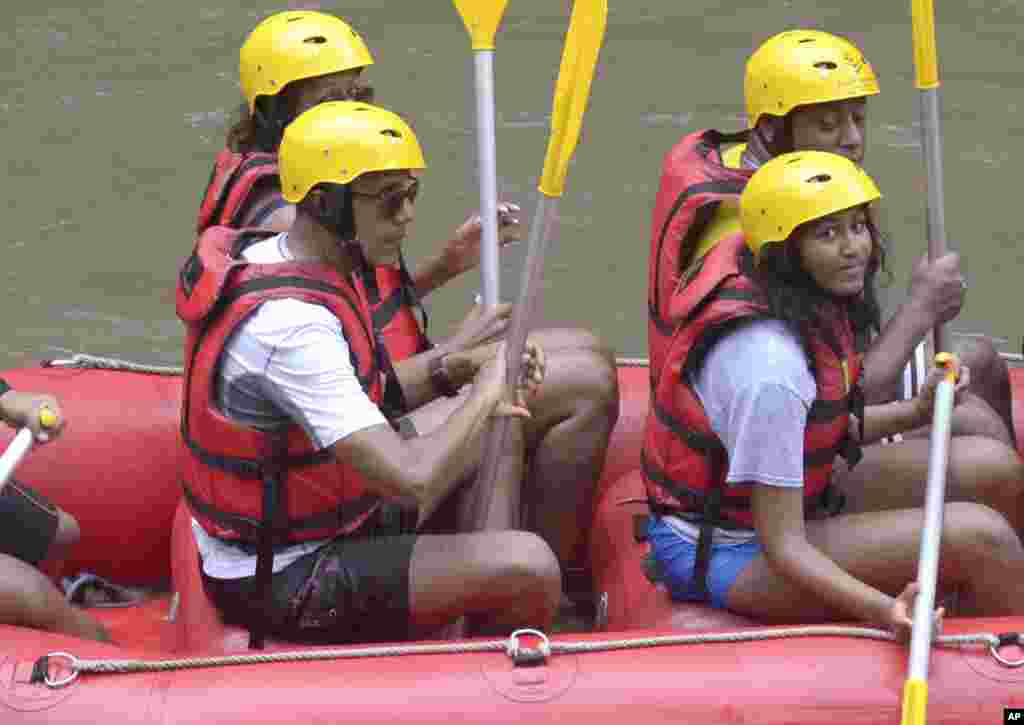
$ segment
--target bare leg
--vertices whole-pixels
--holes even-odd
[[[957,436],[951,440],[946,500],[981,503],[1001,513],[1018,533],[1024,534],[1024,463],[1009,445],[984,437]],[[929,441],[923,437],[888,445],[874,445],[864,448],[864,459],[853,469],[837,476],[837,482],[847,497],[847,513],[913,508],[923,505],[927,475]]]
[[[987,338],[971,338],[960,344],[959,355],[962,362],[971,369],[971,383],[969,390],[983,400],[1002,423],[1008,433],[1011,446],[1016,447],[1016,438],[1012,413],[1012,394],[1007,365]]]
[[[464,615],[470,617],[474,634],[507,634],[514,629],[524,627],[548,628],[553,620],[561,595],[561,574],[557,560],[546,543],[536,535],[520,531],[498,531],[477,533],[420,537],[416,542],[410,566],[410,600],[414,627],[425,632],[434,631]]]
[[[619,405],[616,369],[613,355],[593,334],[580,329],[544,329],[530,335],[548,354],[547,372],[537,400],[532,407],[533,417],[525,422],[526,446],[532,453],[532,461],[524,495],[525,527],[538,533],[549,543],[563,565],[580,564],[585,560],[585,546],[593,512],[595,490],[601,475],[609,439],[618,417]]]
[[[59,582],[64,573],[65,561],[71,550],[80,538],[80,529],[76,519],[66,512],[58,509],[58,527],[54,538],[46,555],[46,559],[39,565],[41,570],[53,580]]]
[[[600,477],[609,438],[618,416],[618,391],[614,358],[595,336],[582,330],[539,330],[530,337],[544,348],[547,360],[545,381],[531,407],[532,417],[522,424],[526,450],[532,451],[532,462],[522,498],[523,523],[500,528],[525,527],[540,534],[552,547],[563,564],[583,560],[585,538],[591,522],[594,490]],[[412,412],[410,417],[419,433],[426,433],[438,427],[463,400],[457,399],[439,399]],[[506,460],[498,479],[509,487],[516,467],[514,461]],[[511,520],[501,509],[500,496],[495,495],[491,521]],[[511,436],[513,446],[518,442]]]
[[[62,633],[84,638],[108,642],[110,638],[104,626],[82,611],[69,605],[50,580],[38,570],[12,557],[0,555],[0,623]]]
[[[940,556],[939,581],[942,588],[959,590],[961,613],[972,616],[997,616],[1024,613],[1024,548],[1003,517],[991,509],[975,504],[953,503],[946,506]],[[808,540],[851,575],[895,597],[906,584],[916,579],[922,515],[920,508],[841,516],[831,519],[807,522]],[[762,554],[741,574],[728,594],[729,608],[772,623],[848,620],[848,614],[832,610],[820,599],[780,576]]]

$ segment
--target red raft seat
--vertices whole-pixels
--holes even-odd
[[[247,629],[225,624],[219,612],[205,590],[200,572],[199,554],[192,531],[192,515],[183,500],[178,506],[174,519],[171,540],[171,565],[174,590],[180,596],[175,623],[176,628],[175,647],[179,652],[214,654],[243,653],[249,651],[249,634]],[[293,644],[266,638],[266,649],[295,649]]]
[[[695,632],[733,629],[758,625],[754,620],[697,603],[682,603],[672,601],[663,586],[652,583],[644,573],[643,560],[650,548],[645,539],[647,517],[649,513],[643,481],[639,470],[634,470],[622,476],[604,490],[598,503],[591,533],[591,557],[595,590],[599,599],[598,621],[600,628],[612,631],[644,628]]]

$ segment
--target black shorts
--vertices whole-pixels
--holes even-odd
[[[0,493],[0,554],[8,555],[34,566],[44,561],[55,538],[59,522],[58,509],[40,493],[14,480],[9,480]]]
[[[203,574],[202,578],[207,592],[228,623],[248,627],[254,621],[264,620],[265,630],[269,635],[292,641],[322,644],[336,644],[402,640],[410,636],[409,571],[416,535],[409,533],[408,519],[386,509],[356,535],[338,537],[316,551],[301,557],[272,576],[273,609],[267,613],[255,584],[255,577],[236,579],[215,579]]]

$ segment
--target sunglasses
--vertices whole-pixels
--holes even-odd
[[[401,189],[386,189],[375,194],[366,193],[353,190],[351,193],[355,196],[377,200],[381,215],[388,218],[397,216],[403,208],[406,200],[414,204],[419,192],[420,184],[418,180]]]

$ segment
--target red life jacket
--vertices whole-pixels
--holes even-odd
[[[238,216],[249,200],[254,188],[263,179],[271,178],[277,183],[278,170],[276,154],[262,152],[236,153],[225,147],[218,155],[202,200],[197,221],[197,234],[201,234],[210,226],[227,226],[239,229],[241,221]]]
[[[371,309],[375,327],[380,331],[384,343],[392,360],[398,362],[431,349],[432,344],[426,335],[427,317],[418,298],[413,280],[409,274],[403,256],[398,266],[384,265],[374,267],[371,274],[364,275],[366,294]],[[415,313],[418,308],[423,318],[422,325]]]
[[[689,381],[715,342],[743,321],[765,316],[766,309],[755,281],[747,274],[753,260],[740,234],[722,240],[700,261],[673,301],[672,313],[682,321],[669,346],[646,423],[641,466],[654,513],[672,513],[697,520],[703,525],[752,527],[749,486],[726,486],[728,464],[726,448],[712,429],[706,413]],[[817,396],[809,410],[804,442],[804,495],[809,506],[824,505],[836,454],[843,454],[852,465],[859,457],[859,450],[847,432],[850,411],[863,420],[863,401],[858,384],[865,338],[856,334],[845,312],[830,304],[824,323],[834,334],[825,336],[808,330],[804,333],[817,386]]]
[[[661,177],[652,217],[649,258],[648,339],[652,390],[657,386],[657,373],[663,368],[665,355],[677,325],[669,309],[670,300],[700,236],[721,200],[739,196],[753,172],[749,170],[727,168],[722,161],[721,144],[746,141],[746,133],[727,135],[711,129],[688,134],[674,146],[664,158]]]
[[[384,266],[360,269],[375,326],[380,333],[379,341],[384,344],[392,360],[400,361],[431,348],[432,344],[426,336],[427,316],[417,296],[414,284],[406,268],[404,257],[400,257],[399,267]],[[258,152],[238,154],[226,149],[219,153],[200,209],[197,230],[200,234],[211,226],[226,226],[239,229],[241,221],[237,216],[251,201],[250,197],[259,181],[266,180],[265,189],[277,189],[280,202],[267,205],[270,212],[289,204],[279,193],[279,178],[276,154]],[[405,413],[405,403],[396,379],[385,369],[388,374],[387,404],[394,415]],[[422,327],[416,315],[417,308],[423,316]]]
[[[369,491],[361,476],[347,463],[334,460],[326,449],[319,452],[297,424],[280,433],[269,433],[238,424],[222,413],[215,399],[217,366],[230,335],[264,302],[274,299],[292,298],[325,306],[338,318],[349,346],[353,366],[366,394],[377,404],[383,399],[377,351],[365,300],[347,279],[325,265],[308,262],[253,264],[239,259],[246,245],[267,238],[272,232],[213,227],[203,234],[179,275],[176,297],[177,314],[187,326],[184,388],[181,425],[183,485],[192,513],[208,532],[220,538],[259,542],[264,534],[273,534],[274,543],[325,538],[356,531],[380,504],[380,499]]]

